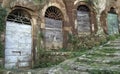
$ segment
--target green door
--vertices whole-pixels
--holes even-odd
[[[118,18],[117,14],[108,13],[107,17],[108,25],[108,34],[110,35],[119,34],[119,29],[118,22]]]

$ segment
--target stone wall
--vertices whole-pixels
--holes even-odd
[[[0,2],[1,4],[3,0],[0,0]]]
[[[33,1],[35,0],[23,0],[25,1],[17,0],[13,0],[15,1],[9,0],[4,0],[2,4],[2,6],[6,8],[8,12],[8,14],[12,11],[16,9],[21,9],[25,10],[30,13],[30,14],[32,18],[31,18],[34,30],[35,30],[33,34],[34,37],[32,38],[36,38],[37,36],[38,30],[41,31],[43,31],[45,28],[45,13],[48,7],[54,6],[58,8],[61,12],[63,16],[62,20],[63,22],[63,46],[64,48],[67,44],[67,34],[70,33],[74,34],[78,34],[77,29],[77,10],[78,6],[83,5],[87,6],[90,10],[89,14],[90,16],[90,33],[93,34],[97,33],[97,32],[103,28],[106,33],[105,29],[106,31],[106,25],[105,25],[107,21],[104,21],[107,19],[101,20],[103,19],[99,19],[105,17],[105,15],[107,15],[108,10],[109,12],[110,7],[114,5],[115,8],[117,8],[117,12],[119,13],[117,4],[115,7],[115,3],[119,3],[117,2],[111,1],[107,3],[106,4],[106,0],[104,0],[104,3],[102,3],[103,1],[98,0],[98,2],[96,1],[91,2],[86,0],[85,1],[83,0],[51,0],[47,1],[47,0],[45,2],[41,3],[39,3],[39,0],[37,4],[36,1],[37,0]],[[44,45],[44,38],[40,43],[42,42],[42,45]],[[34,41],[36,41],[35,39]],[[36,45],[36,42],[35,43]]]

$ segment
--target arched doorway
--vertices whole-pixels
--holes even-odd
[[[79,35],[84,34],[90,34],[91,33],[90,22],[90,9],[85,5],[80,5],[79,7],[78,5],[77,12],[77,26],[78,34],[81,34]]]
[[[32,28],[30,20],[30,16],[29,13],[21,9],[16,9],[12,11],[8,16],[6,22],[6,29],[5,44],[5,68],[10,69],[22,68],[26,68],[31,67],[32,57],[31,58],[32,54]]]
[[[63,27],[62,15],[61,11],[56,7],[52,6],[48,8],[45,13],[45,35],[44,33],[45,37],[45,45],[46,49],[56,49],[64,47],[63,46],[63,31],[62,27]]]
[[[110,35],[119,34],[119,27],[118,16],[114,8],[112,7],[111,6],[110,10],[107,15],[107,22],[108,34]]]

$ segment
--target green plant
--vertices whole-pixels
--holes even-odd
[[[1,4],[0,6],[0,39],[1,39],[1,36],[5,29],[5,23],[6,11],[4,8],[2,8]],[[3,57],[3,54],[4,46],[1,40],[0,40],[0,57]]]
[[[120,34],[116,34],[114,35],[108,35],[107,38],[108,42],[110,40],[114,40],[119,37],[120,37]]]
[[[106,64],[115,65],[116,65],[120,64],[120,60],[115,60],[117,61],[111,61]]]
[[[118,71],[107,70],[103,69],[105,70],[94,69],[92,70],[87,71],[91,74],[120,74],[120,73],[119,69]]]
[[[102,49],[98,51],[102,53],[104,52],[105,53],[116,53],[114,52],[119,51],[113,48],[109,49],[111,48],[108,49]]]
[[[93,47],[101,45],[106,43],[107,42],[106,37],[104,37],[92,35],[80,36],[80,37],[76,35],[68,34],[68,49],[74,51],[78,50],[76,51],[83,50],[87,50],[93,48]]]
[[[3,53],[4,51],[4,47],[2,43],[0,41],[0,57],[5,57],[3,55],[5,54]]]
[[[37,62],[34,66],[34,68],[41,68],[50,67],[54,65],[56,65],[65,60],[64,56],[60,55],[55,55],[51,53],[53,52],[49,52],[45,51],[46,52],[41,52],[38,54],[38,58]]]
[[[0,7],[0,35],[2,31],[3,32],[5,28],[5,23],[6,11],[5,9],[1,7],[1,4]]]

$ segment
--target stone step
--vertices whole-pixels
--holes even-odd
[[[113,41],[120,41],[120,38],[116,39]]]
[[[114,53],[112,54],[105,54],[107,55],[103,57],[103,56],[96,57],[94,58],[93,56],[89,57],[79,57],[77,58],[77,62],[80,62],[81,64],[86,62],[91,63],[89,62],[94,63],[95,63],[95,62],[99,64],[100,64],[104,63],[102,64],[107,63],[113,62],[120,61],[119,59],[120,59],[119,55],[120,57],[120,54],[118,53]],[[111,55],[115,55],[117,56],[110,58],[112,57],[108,57]],[[89,56],[91,55],[86,55]],[[93,57],[93,58],[92,59],[92,57]]]
[[[113,53],[111,54],[106,54],[106,56],[110,57],[115,56],[113,57],[117,56],[120,56],[120,53]]]
[[[120,43],[120,41],[110,41],[110,43]]]
[[[120,65],[112,65],[111,67],[109,64],[102,63],[102,62],[100,63],[99,62],[96,62],[96,63],[89,63],[85,65],[85,64],[82,64],[82,63],[76,62],[75,66],[72,66],[72,70],[77,70],[77,71],[90,71],[92,69],[92,70],[95,69],[96,70],[102,71],[102,70],[109,70],[112,71],[115,70],[116,71],[116,69],[119,69],[118,71],[120,70]],[[106,60],[106,61],[103,61],[109,63],[109,61]],[[95,74],[101,74],[101,73],[95,73]],[[102,74],[106,74],[106,73],[102,73]],[[93,73],[90,73],[90,74],[93,74]],[[102,64],[101,63],[102,63]]]
[[[120,41],[110,41],[105,44],[101,46],[100,47],[101,50],[102,48],[105,49],[103,48],[112,49],[112,48],[119,49],[120,47]]]
[[[120,47],[120,43],[116,43],[112,42],[114,43],[104,44],[107,45],[119,45]]]
[[[12,71],[8,70],[10,71],[4,71],[6,70],[2,71],[3,73],[4,74],[34,74],[31,72],[27,71],[25,72],[23,71],[19,72],[10,70]]]
[[[120,45],[116,44],[111,44],[107,45],[102,46],[104,47],[120,47]]]
[[[104,46],[106,47],[101,47],[98,49],[116,49],[120,50],[120,45],[119,47],[117,46],[118,47],[108,46]]]

